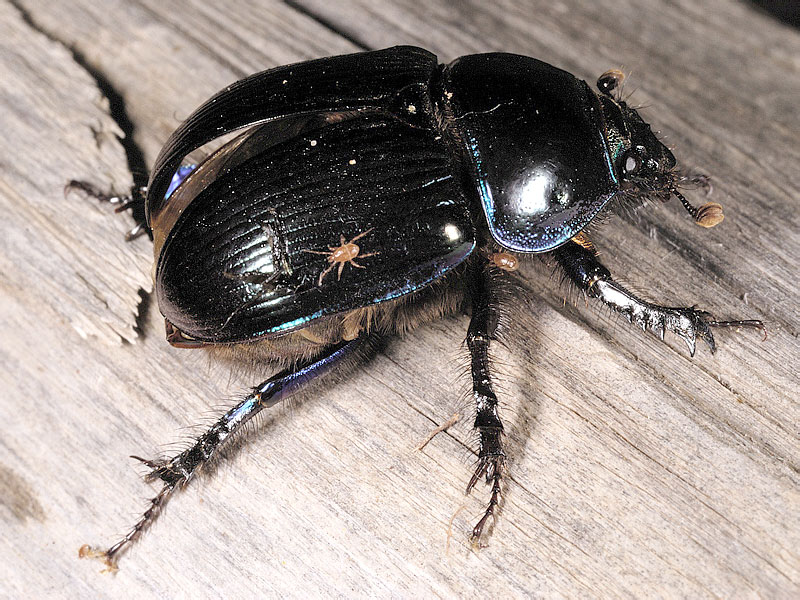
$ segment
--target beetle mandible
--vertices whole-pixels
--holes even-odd
[[[155,163],[145,195],[146,226],[154,240],[156,294],[171,345],[226,350],[283,368],[227,412],[189,448],[166,461],[142,461],[152,468],[149,479],[164,482],[147,512],[122,540],[103,552],[84,547],[81,555],[100,555],[112,567],[118,556],[156,517],[173,492],[187,483],[248,420],[323,373],[369,349],[370,341],[463,308],[472,313],[465,341],[470,354],[476,432],[480,441],[477,464],[466,491],[483,478],[491,487],[490,501],[471,534],[478,541],[501,501],[505,459],[503,431],[487,353],[498,331],[498,298],[492,282],[503,271],[514,271],[523,255],[549,255],[580,290],[663,338],[667,329],[683,338],[694,356],[698,336],[715,352],[711,326],[763,326],[759,321],[717,321],[694,307],[665,307],[646,302],[620,285],[599,261],[585,229],[602,210],[621,200],[677,198],[700,226],[712,227],[722,220],[721,206],[710,202],[697,209],[677,189],[685,181],[672,154],[620,94],[622,73],[613,69],[599,78],[596,93],[584,80],[534,58],[504,53],[468,55],[441,66],[434,54],[416,47],[393,48],[316,60],[267,70],[232,84],[197,109],[169,138]],[[195,167],[180,164],[188,154],[224,134],[246,129]]]

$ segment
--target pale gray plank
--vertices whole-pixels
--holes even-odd
[[[797,592],[800,576],[798,510],[798,310],[794,294],[798,248],[798,34],[737,3],[517,3],[303,2],[297,8],[277,3],[236,4],[127,2],[24,3],[34,27],[11,6],[2,7],[0,119],[3,293],[0,308],[3,393],[0,477],[6,528],[0,577],[15,595],[37,591],[53,596],[425,596],[787,597]],[[290,411],[275,411],[234,457],[175,499],[164,518],[123,560],[115,578],[98,575],[98,564],[76,559],[80,544],[109,542],[135,520],[146,488],[125,456],[167,451],[192,432],[180,428],[206,421],[261,374],[231,376],[196,353],[168,348],[155,306],[142,323],[144,339],[132,331],[139,287],[147,287],[150,248],[144,239],[125,246],[120,233],[130,224],[77,197],[61,198],[63,182],[78,175],[124,190],[131,176],[96,84],[65,48],[72,48],[121,95],[148,163],[176,124],[211,93],[244,74],[278,64],[393,43],[423,44],[445,60],[474,51],[505,50],[538,56],[590,80],[611,65],[632,68],[637,101],[653,105],[645,114],[666,135],[682,162],[712,175],[728,220],[714,231],[699,230],[675,206],[639,211],[637,219],[613,220],[596,236],[605,260],[621,278],[669,302],[697,303],[720,314],[768,320],[771,339],[758,344],[756,334],[720,332],[720,352],[689,359],[673,339],[666,346],[591,308],[560,303],[567,292],[542,264],[525,267],[522,283],[526,297],[500,356],[512,465],[507,502],[489,548],[471,552],[466,537],[487,495],[484,489],[463,500],[472,457],[468,423],[434,439],[422,453],[413,450],[430,429],[459,409],[465,318],[446,320],[396,341],[361,372]],[[449,554],[445,550],[449,519],[466,502],[454,522]]]

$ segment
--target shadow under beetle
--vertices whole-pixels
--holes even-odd
[[[188,449],[166,461],[143,461],[153,469],[148,478],[164,484],[139,523],[120,541],[103,552],[84,546],[80,555],[101,556],[112,569],[120,552],[153,522],[174,490],[184,485],[248,419],[367,347],[369,340],[407,329],[417,323],[467,308],[472,314],[467,333],[476,414],[474,424],[480,440],[477,465],[466,492],[482,479],[492,486],[489,504],[471,534],[478,541],[501,500],[504,468],[503,431],[487,353],[497,332],[498,309],[493,280],[516,268],[518,255],[549,253],[577,288],[663,338],[666,329],[683,338],[693,356],[698,336],[716,350],[710,326],[764,326],[758,321],[717,321],[694,307],[665,307],[646,302],[615,282],[597,258],[584,229],[611,202],[677,197],[699,225],[710,227],[722,221],[721,206],[712,202],[695,209],[676,188],[684,182],[705,183],[679,175],[674,156],[619,94],[623,73],[611,70],[598,79],[599,94],[571,74],[529,57],[501,53],[470,55],[441,66],[434,55],[413,46],[322,59],[271,69],[234,83],[201,106],[173,133],[158,157],[146,191],[145,214],[154,241],[156,294],[171,345],[209,348],[216,352],[283,367],[222,417]],[[224,134],[248,128],[195,167],[180,165],[189,153]]]

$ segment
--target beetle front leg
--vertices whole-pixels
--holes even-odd
[[[98,550],[86,545],[80,549],[80,557],[102,558],[110,571],[116,570],[116,562],[122,550],[137,539],[157,518],[175,490],[183,487],[191,480],[201,467],[210,461],[227,440],[263,409],[274,406],[299,389],[304,383],[324,374],[356,353],[357,349],[363,345],[367,337],[363,335],[353,340],[333,346],[321,357],[305,362],[292,369],[283,370],[258,386],[241,402],[228,411],[187,449],[169,460],[152,461],[134,457],[153,469],[146,477],[147,482],[161,480],[164,485],[157,495],[151,500],[150,505],[141,518],[123,538],[106,550]]]
[[[490,343],[495,337],[498,319],[497,309],[490,285],[489,273],[484,263],[476,261],[471,267],[470,282],[472,313],[466,341],[471,357],[471,370],[473,385],[473,396],[476,406],[476,415],[474,426],[480,437],[480,444],[477,467],[467,487],[467,494],[483,476],[492,487],[491,497],[485,513],[472,530],[472,541],[479,541],[488,518],[495,517],[502,493],[501,484],[506,458],[502,442],[503,426],[498,414],[498,401],[493,389],[488,354]]]
[[[715,321],[708,312],[691,307],[666,307],[644,301],[612,279],[610,272],[597,259],[593,250],[571,241],[552,252],[569,279],[590,296],[599,299],[645,331],[649,329],[657,334],[663,340],[666,329],[673,332],[686,342],[691,356],[695,354],[697,337],[705,341],[713,354],[717,348],[710,327],[751,327],[765,331],[763,322],[755,320],[725,321]]]

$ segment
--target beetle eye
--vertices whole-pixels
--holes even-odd
[[[624,159],[622,164],[622,168],[623,174],[627,176],[632,175],[639,171],[642,165],[642,161],[641,157],[637,154],[632,152],[625,153]]]

